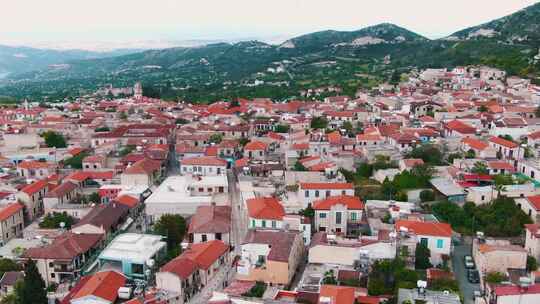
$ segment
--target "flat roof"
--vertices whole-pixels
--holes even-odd
[[[461,195],[465,195],[464,189],[454,184],[453,181],[445,178],[434,178],[430,180],[430,182],[436,189],[444,195],[447,196]]]
[[[197,203],[212,203],[212,195],[200,196],[191,196],[188,187],[198,187],[219,186],[228,187],[227,176],[203,176],[199,178],[194,178],[191,176],[170,176],[162,182],[160,186],[149,196],[145,202],[145,204],[151,204],[155,203],[158,204],[168,203],[172,204],[181,202],[188,203],[192,202]]]
[[[99,260],[112,260],[116,261],[127,260],[133,263],[144,264],[150,259],[154,257],[156,253],[166,246],[166,242],[162,241],[162,236],[146,234],[127,233],[118,235],[99,255]]]

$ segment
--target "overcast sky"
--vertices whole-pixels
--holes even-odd
[[[159,39],[230,39],[252,37],[289,36],[327,29],[352,30],[383,22],[391,22],[431,38],[446,36],[458,30],[504,16],[539,1],[536,0],[352,0],[147,0],[2,0],[0,6],[0,43],[7,41],[96,41]]]

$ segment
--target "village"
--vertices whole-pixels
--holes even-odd
[[[339,88],[315,88],[304,93],[304,100],[275,101],[265,98],[237,99],[206,104],[175,102],[145,97],[141,84],[121,89],[106,87],[101,95],[87,96],[65,103],[29,102],[0,109],[0,271],[0,295],[9,299],[17,290],[19,282],[43,282],[50,303],[73,304],[107,303],[146,304],[221,303],[454,304],[540,303],[540,175],[540,86],[532,85],[530,80],[507,75],[505,71],[485,66],[465,66],[452,69],[428,69],[402,75],[398,84],[381,84],[369,90],[358,90],[354,96],[341,96]],[[41,279],[27,279],[31,271],[38,272]]]

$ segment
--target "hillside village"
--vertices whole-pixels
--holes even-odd
[[[465,66],[452,69],[427,69],[402,75],[396,84],[384,83],[369,90],[360,88],[354,96],[340,95],[340,87],[321,87],[305,91],[314,101],[277,102],[267,98],[237,99],[205,105],[146,98],[141,85],[120,92],[134,95],[108,98],[89,97],[66,103],[29,102],[0,108],[0,233],[0,293],[6,302],[31,281],[27,273],[38,271],[51,303],[71,304],[110,303],[141,304],[225,303],[398,304],[428,303],[439,304],[475,303],[479,304],[540,303],[540,118],[540,87],[525,79],[506,75],[505,71],[485,66]]]

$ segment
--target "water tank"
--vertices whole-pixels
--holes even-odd
[[[118,298],[126,300],[130,299],[131,297],[132,292],[132,288],[131,287],[127,287],[123,286],[125,287],[120,287],[118,290]]]

